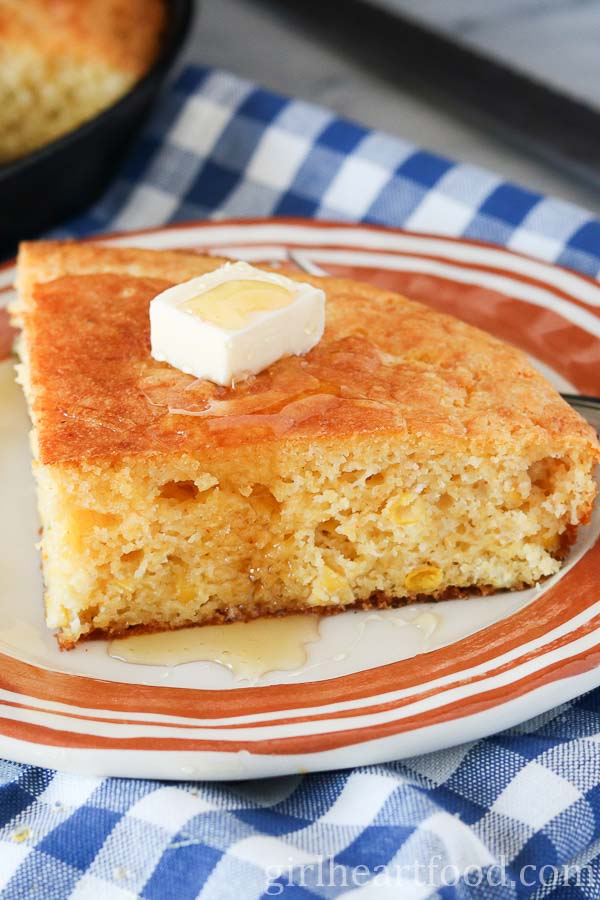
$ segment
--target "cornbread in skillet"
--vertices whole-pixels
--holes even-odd
[[[20,248],[16,318],[23,328],[21,378],[32,414],[34,461],[43,529],[42,547],[48,626],[59,629],[60,644],[67,648],[89,632],[121,633],[131,626],[166,628],[300,610],[334,611],[354,605],[379,606],[531,585],[558,570],[579,525],[589,520],[596,489],[592,472],[600,454],[595,432],[528,363],[523,353],[460,321],[382,289],[348,280],[295,276],[323,287],[328,297],[325,337],[306,357],[287,357],[232,389],[196,379],[150,357],[148,303],[160,290],[218,267],[223,261],[190,254],[59,243],[32,243]]]
[[[130,88],[149,68],[157,53],[165,18],[164,0],[0,0],[0,163],[12,160],[47,143],[77,126],[114,102]]]

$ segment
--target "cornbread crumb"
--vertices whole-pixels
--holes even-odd
[[[134,627],[165,628],[307,610],[332,611],[524,587],[555,573],[581,525],[589,520],[596,490],[592,472],[600,453],[594,430],[568,406],[519,351],[470,326],[387,291],[343,279],[312,279],[328,296],[327,327],[323,340],[305,358],[289,357],[232,390],[199,381],[150,358],[147,305],[157,291],[219,266],[223,261],[189,254],[42,242],[22,246],[19,267],[19,304],[13,315],[23,328],[21,377],[34,421],[35,470],[42,523],[47,620],[65,648],[94,631],[115,634]]]
[[[0,162],[7,162],[38,148],[76,127],[116,101],[148,70],[157,53],[165,18],[164,0],[0,0]]]

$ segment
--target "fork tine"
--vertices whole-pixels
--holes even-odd
[[[561,395],[570,405],[600,410],[600,397],[585,395],[566,393],[561,393]]]
[[[328,274],[320,267],[305,257],[302,253],[288,248],[287,253],[288,259],[296,265],[300,269],[308,274],[316,276],[324,276]]]

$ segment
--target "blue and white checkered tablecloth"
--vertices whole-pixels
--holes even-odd
[[[140,897],[150,900],[239,900],[280,895],[286,900],[348,896],[363,900],[440,898],[590,900],[600,897],[600,692],[596,691],[523,725],[478,742],[408,760],[349,771],[232,784],[176,783],[80,777],[8,762],[0,763],[0,898],[7,900],[123,900]],[[103,200],[59,234],[68,235],[144,227],[195,218],[284,215],[371,222],[487,240],[566,265],[595,277],[600,273],[600,222],[580,208],[505,182],[498,176],[340,119],[327,110],[273,94],[222,72],[191,68],[181,74]]]

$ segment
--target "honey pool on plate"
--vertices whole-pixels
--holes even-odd
[[[323,619],[317,615],[289,615],[215,626],[195,626],[177,630],[132,635],[114,639],[108,644],[108,654],[113,658],[130,664],[171,667],[194,662],[210,662],[219,664],[229,670],[236,680],[256,684],[262,676],[276,672],[288,672],[301,669],[307,665],[309,645],[321,640],[320,626]],[[429,639],[441,621],[438,615],[429,611],[417,611],[410,623],[422,634],[424,651]],[[381,614],[375,611],[363,619],[343,652],[334,655],[332,661],[339,662],[354,650],[363,639],[369,622],[381,620]],[[393,624],[406,627],[410,622],[401,620]],[[307,668],[319,668],[319,663]]]
[[[173,631],[135,635],[111,640],[108,650],[109,655],[124,662],[156,666],[175,666],[183,663],[205,661],[218,663],[231,671],[237,680],[257,681],[261,676],[273,671],[287,671],[301,668],[307,661],[306,644],[319,640],[319,616],[290,615],[285,617],[260,619],[245,623],[185,628]]]

